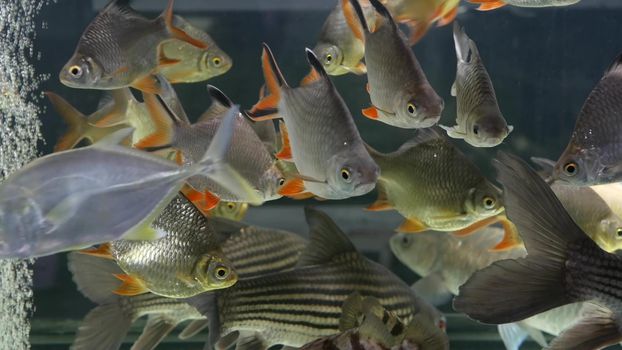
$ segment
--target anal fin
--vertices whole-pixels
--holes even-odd
[[[128,296],[132,296],[142,294],[149,292],[149,291],[138,279],[126,274],[113,274],[116,278],[122,281],[122,285],[112,292],[119,295]]]
[[[409,217],[396,229],[397,232],[406,233],[418,233],[423,232],[429,229],[429,227],[421,221],[419,219],[415,218]]]
[[[284,196],[288,196],[297,195],[301,194],[305,192],[304,180],[303,180],[299,178],[294,178],[289,180],[279,189],[278,193]]]
[[[156,94],[160,94],[162,90],[161,86],[157,79],[152,75],[148,75],[131,83],[131,86],[139,90],[147,93]]]
[[[289,136],[286,125],[283,121],[279,121],[279,129],[282,141],[282,147],[280,151],[276,154],[276,158],[283,160],[290,160],[293,158]]]

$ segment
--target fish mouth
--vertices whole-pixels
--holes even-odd
[[[419,123],[419,127],[421,128],[425,128],[434,126],[439,121],[441,116],[439,115],[437,116],[424,116],[422,120]]]

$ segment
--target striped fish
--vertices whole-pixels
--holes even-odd
[[[124,273],[113,261],[82,254],[73,253],[69,254],[69,266],[79,290],[88,298],[99,305],[88,313],[78,331],[72,349],[118,349],[124,338],[131,324],[142,316],[148,315],[149,319],[143,333],[136,342],[133,349],[152,349],[172,330],[183,321],[192,320],[180,334],[180,338],[185,339],[190,337],[207,327],[207,321],[195,308],[180,300],[167,298],[150,293],[129,297],[121,296],[111,293],[121,282],[112,275]],[[223,253],[231,262],[241,280],[272,272],[294,268],[298,258],[307,242],[301,236],[289,232],[251,226],[224,219],[214,219],[209,221],[214,227]]]
[[[276,273],[242,281],[227,289],[199,295],[186,300],[209,318],[211,346],[221,337],[237,331],[256,331],[261,333],[269,345],[301,346],[321,337],[338,334],[343,302],[356,291],[361,295],[377,298],[382,306],[407,323],[420,313],[428,323],[437,324],[442,316],[435,308],[416,296],[408,286],[384,267],[365,258],[358,252],[347,237],[326,214],[307,208],[306,216],[310,229],[311,241],[300,257],[297,267],[293,270]]]

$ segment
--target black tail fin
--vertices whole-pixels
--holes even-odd
[[[482,322],[498,324],[518,321],[538,313],[579,300],[573,300],[566,289],[565,277],[565,267],[569,243],[579,242],[596,246],[574,222],[547,184],[523,161],[516,157],[500,153],[495,165],[498,171],[498,181],[503,184],[506,214],[517,227],[524,241],[528,254],[526,258],[499,261],[488,267],[475,273],[460,289],[459,295],[454,299],[454,307],[457,311],[464,312],[471,317]]]

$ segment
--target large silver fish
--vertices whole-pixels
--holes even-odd
[[[189,167],[180,167],[173,163],[141,151],[120,146],[118,142],[129,136],[129,128],[119,131],[108,138],[88,147],[48,155],[29,163],[0,184],[0,258],[26,258],[47,255],[62,251],[83,247],[124,237],[128,238],[152,239],[158,235],[149,225],[177,193],[187,179],[196,175],[207,176],[228,188],[243,195],[255,193],[241,177],[227,165],[224,159],[233,131],[234,116],[238,113],[237,107],[230,110],[220,131],[200,161]]]
[[[343,304],[352,293],[357,292],[363,297],[370,296],[379,300],[380,304],[405,322],[410,322],[417,314],[430,325],[440,325],[442,316],[436,309],[415,295],[407,285],[384,267],[365,258],[357,251],[348,238],[328,216],[318,211],[307,208],[306,214],[310,229],[310,243],[301,256],[296,269],[240,281],[230,288],[212,293],[204,293],[187,300],[210,320],[210,345],[220,338],[236,331],[257,331],[264,335],[268,345],[280,344],[291,346],[301,346],[318,338],[338,333]]]
[[[286,128],[280,130],[284,141],[282,151],[278,153],[280,158],[293,160],[301,176],[293,181],[288,182],[279,193],[286,195],[295,195],[308,192],[325,199],[343,199],[368,193],[373,189],[379,174],[379,168],[368,154],[348,108],[329,78],[320,62],[311,50],[305,50],[312,71],[303,81],[300,87],[293,88],[288,85],[280,71],[268,46],[264,44],[262,59],[263,70],[269,95],[257,103],[249,113],[256,119],[283,118]]]
[[[150,20],[137,13],[126,4],[121,4],[119,0],[112,0],[94,19],[84,31],[72,56],[59,73],[59,80],[66,86],[85,89],[114,89],[131,86],[147,92],[158,93],[161,87],[153,75],[158,67],[169,64],[161,55],[160,43],[172,38],[181,40],[202,49],[206,48],[207,44],[188,35],[184,30],[175,26],[172,12],[173,0],[169,0],[168,8],[157,18]]]
[[[452,127],[440,126],[447,131],[447,134],[451,137],[465,140],[469,144],[476,147],[493,147],[501,143],[509,134],[513,130],[513,126],[508,126],[499,108],[494,88],[487,71],[480,56],[476,45],[466,34],[458,22],[454,22],[453,31],[456,53],[458,60],[456,78],[451,90],[452,96],[456,96],[457,110],[456,125]]]
[[[349,0],[355,9],[359,21],[363,27],[365,42],[365,61],[367,66],[368,88],[372,106],[363,110],[363,114],[371,119],[380,121],[390,125],[402,128],[425,128],[436,124],[440,118],[444,103],[429,83],[425,74],[404,36],[388,11],[378,0],[369,0],[377,12],[376,15],[379,19],[373,33],[366,22],[363,10],[357,0]],[[355,23],[356,19],[349,20]]]
[[[459,290],[459,294],[454,300],[454,309],[482,322],[497,324],[515,322],[556,307],[582,301],[593,301],[603,306],[586,316],[583,320],[564,332],[551,344],[550,349],[595,349],[621,342],[620,311],[622,307],[622,261],[619,256],[606,252],[598,247],[575,223],[547,184],[523,161],[516,157],[501,153],[496,164],[499,182],[503,183],[507,215],[518,228],[528,253],[527,257],[498,261],[474,274]]]
[[[487,11],[496,9],[504,6],[509,5],[520,7],[535,8],[549,7],[566,6],[572,5],[577,3],[581,0],[469,0],[469,2],[479,4],[478,10],[483,11]]]
[[[590,94],[584,104],[578,117],[569,143],[557,162],[553,174],[553,178],[577,185],[595,185],[622,181],[622,101],[619,97],[622,87],[622,54],[614,62]]]
[[[207,327],[207,320],[194,308],[182,300],[167,298],[150,293],[133,296],[122,296],[111,292],[120,287],[121,283],[114,275],[125,273],[113,261],[83,254],[70,253],[68,265],[78,289],[88,298],[98,305],[86,316],[79,329],[72,347],[73,350],[118,349],[132,323],[145,315],[149,316],[147,324],[141,335],[134,345],[135,349],[152,349],[170,332],[178,325],[187,320],[192,320],[180,334],[180,338],[185,339],[190,337]],[[252,226],[221,219],[210,220],[215,229],[217,241],[223,253],[233,265],[239,279],[247,279],[270,273],[294,268],[306,242],[302,237],[291,232]]]

